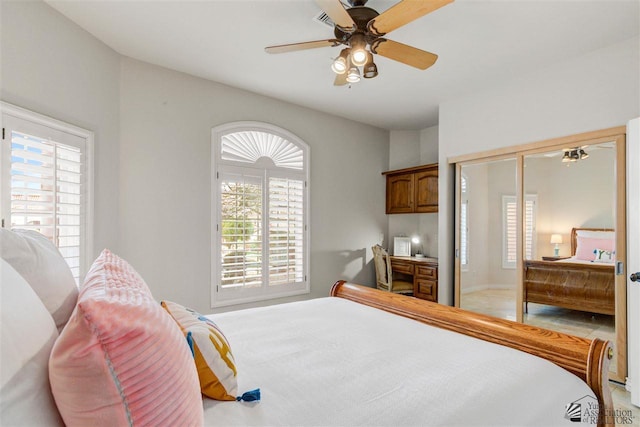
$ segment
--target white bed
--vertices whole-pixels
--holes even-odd
[[[233,312],[210,316],[224,332],[232,347],[238,371],[239,390],[261,387],[263,400],[258,403],[223,402],[205,399],[205,424],[230,426],[377,425],[453,425],[530,426],[581,425],[566,418],[565,405],[594,394],[583,381],[549,361],[509,348],[434,327],[340,298],[324,298],[309,301]]]
[[[612,345],[597,338],[590,340],[466,311],[456,308],[339,281],[332,288],[331,297],[209,316],[217,326],[196,312],[172,302],[158,302],[143,279],[128,262],[107,250],[97,256],[79,291],[68,267],[56,248],[45,237],[32,232],[0,231],[0,425],[59,426],[177,426],[299,426],[526,425],[531,426],[580,425],[569,419],[569,412],[578,419],[604,426],[613,424],[611,394],[606,381]],[[217,397],[234,400],[239,392],[261,388],[261,402],[216,401],[203,396],[222,383],[226,392]],[[208,370],[215,369],[218,383],[211,383]],[[257,397],[257,393],[242,393],[241,399]]]

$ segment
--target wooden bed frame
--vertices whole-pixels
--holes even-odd
[[[330,296],[342,298],[373,307],[427,324],[523,351],[548,360],[577,376],[587,383],[593,392],[599,403],[599,411],[598,426],[615,426],[614,408],[608,382],[609,365],[613,352],[610,342],[595,338],[591,340],[485,315],[402,295],[382,291],[338,280],[333,286]]]
[[[576,310],[609,315],[615,315],[615,273],[613,265],[595,263],[591,264],[571,263],[551,261],[544,261],[524,260],[524,294],[525,312],[529,302],[556,306]],[[571,234],[571,254],[575,256],[577,245],[577,230],[604,231],[614,231],[610,229],[573,228]]]

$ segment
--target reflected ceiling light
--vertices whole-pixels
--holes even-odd
[[[584,150],[587,146],[580,147],[570,148],[563,149],[563,153],[562,162],[564,163],[571,162],[575,162],[579,160],[583,160],[588,158],[589,154]]]
[[[581,148],[579,151],[580,159],[580,160],[587,159],[589,156],[589,154],[584,151],[585,150]]]
[[[347,72],[348,66],[348,62],[349,48],[344,48],[341,52],[339,56],[335,59],[331,66],[332,70],[337,74],[343,74]]]

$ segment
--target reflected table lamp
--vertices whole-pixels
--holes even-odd
[[[551,244],[555,244],[554,251],[554,256],[559,256],[559,244],[563,243],[562,235],[560,234],[552,234],[551,237],[550,242]]]

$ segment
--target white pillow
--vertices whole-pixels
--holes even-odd
[[[39,298],[22,276],[5,261],[0,258],[0,293],[2,297],[0,301],[0,418],[2,425],[47,426],[61,426],[62,422],[52,395],[49,382],[48,363],[51,350],[58,335],[54,322]]]
[[[615,240],[615,231],[607,231],[587,230],[576,230],[576,235],[580,237],[592,238],[601,239],[606,239]]]
[[[27,282],[33,289],[53,318],[58,330],[60,332],[68,320],[76,304],[78,295],[78,289],[70,269],[57,248],[43,235],[34,231],[0,229],[0,257],[9,263]]]

